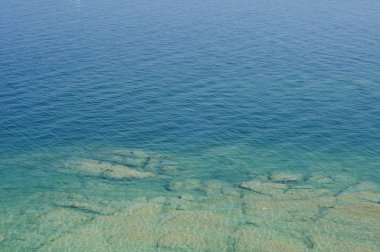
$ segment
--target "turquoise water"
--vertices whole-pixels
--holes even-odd
[[[374,0],[356,1],[305,1],[301,0],[239,1],[170,1],[32,0],[27,2],[3,0],[0,9],[0,251],[378,251],[380,247],[380,29],[380,3]]]

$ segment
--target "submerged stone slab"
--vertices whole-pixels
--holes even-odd
[[[45,230],[46,231],[58,230],[61,231],[72,231],[73,228],[85,223],[89,221],[91,218],[85,215],[75,211],[70,210],[63,208],[57,208],[41,216],[38,220],[39,229],[41,232]]]
[[[234,223],[225,215],[218,213],[209,211],[188,210],[184,211],[169,211],[165,216],[160,223],[162,230],[166,230],[177,233],[182,234],[180,237],[184,238],[191,238],[183,233],[196,235],[192,241],[192,246],[197,247],[201,250],[194,250],[197,251],[206,251],[210,250],[219,251],[226,251],[228,247],[228,239],[229,235],[233,230]]]
[[[375,192],[379,192],[380,190],[379,186],[373,182],[365,181],[353,185],[349,187],[344,191],[350,193],[357,192],[370,191]]]
[[[215,180],[207,180],[203,182],[205,183],[203,183],[205,187],[206,188],[212,190],[220,190],[226,187],[228,187],[228,184],[225,182],[221,180],[217,180],[213,179]]]
[[[196,230],[203,231],[209,229],[213,229],[215,230],[221,228],[225,228],[228,224],[228,219],[223,215],[215,212],[207,211],[199,211],[193,210],[195,211],[172,211],[167,214],[167,217],[163,220],[162,225],[167,226],[178,227],[192,231]]]
[[[297,182],[303,180],[303,178],[301,175],[297,174],[282,172],[275,172],[271,174],[270,179],[271,180],[277,182]]]
[[[105,149],[109,151],[104,152],[108,155],[111,154],[116,154],[121,156],[126,157],[144,160],[146,160],[152,155],[141,149],[134,149],[118,147],[112,147],[114,148]]]
[[[179,181],[175,181],[168,184],[167,188],[172,191],[193,190],[197,190],[202,188],[202,183],[200,180],[196,179],[185,179],[187,180]]]
[[[380,204],[368,203],[363,204],[341,205],[337,205],[333,208],[329,209],[326,213],[326,217],[324,218],[340,223],[345,223],[351,225],[356,225],[366,226],[367,229],[380,230]]]
[[[114,251],[109,245],[107,241],[107,237],[102,231],[100,227],[95,226],[91,225],[83,228],[76,232],[66,234],[59,237],[48,243],[38,250],[42,252],[70,251],[93,252],[109,252]]]
[[[340,237],[335,237],[330,235],[322,234],[315,234],[312,236],[313,244],[314,244],[313,251],[322,252],[330,251],[339,252],[345,252],[349,251],[358,252],[375,252],[379,251],[380,244],[378,244],[371,242],[367,242],[364,240],[360,240],[352,238],[349,239]]]
[[[168,200],[168,198],[164,196],[160,196],[153,198],[149,200],[149,202],[154,203],[163,204],[167,202]]]
[[[332,177],[335,182],[336,183],[347,186],[353,185],[357,183],[356,179],[351,176],[349,176],[345,174],[339,174],[332,176]]]
[[[298,240],[284,234],[279,233],[274,230],[247,226],[238,229],[233,235],[234,239],[234,251],[239,252],[249,252],[253,251],[268,252],[302,252],[307,251],[305,244]]]
[[[313,173],[308,176],[307,181],[314,183],[321,184],[333,184],[334,182],[333,178],[330,177],[324,174],[320,173]]]
[[[158,224],[161,216],[162,208],[162,204],[152,203],[137,203],[116,214],[109,216],[100,217],[95,220],[94,225],[102,227],[104,233],[109,237],[108,242],[110,247],[114,248],[115,251],[138,251],[137,247],[142,251],[155,248],[158,238],[162,233],[162,229]]]
[[[183,194],[179,196],[180,199],[188,201],[194,201],[195,199],[193,195],[189,194]]]
[[[40,197],[42,199],[49,202],[52,205],[61,209],[66,209],[66,210],[79,212],[85,214],[92,214],[105,215],[113,213],[117,211],[120,207],[127,202],[121,201],[116,202],[118,203],[113,203],[99,198],[89,198],[85,196],[80,194],[76,194],[57,192],[46,192],[48,193],[41,194]],[[114,206],[115,204],[119,207],[116,208]]]
[[[101,177],[111,179],[121,180],[130,179],[143,179],[150,178],[156,176],[150,172],[144,172],[132,169],[124,165],[120,165],[88,159],[82,159],[72,162],[68,163],[67,166],[72,169],[86,174],[92,176]]]
[[[242,200],[240,194],[234,195],[221,194],[211,197],[206,197],[203,199],[197,201],[198,205],[198,209],[200,209],[204,211],[208,211],[225,215],[228,219],[230,223],[231,223],[240,219],[241,220],[243,219],[242,214]]]
[[[156,246],[158,237],[161,235],[159,226],[157,225],[162,207],[160,204],[150,203],[137,203],[114,215],[96,217],[86,225],[72,232],[59,237],[53,240],[44,246],[42,251],[145,251],[153,250]]]
[[[205,180],[207,181],[203,181],[200,190],[208,196],[211,197],[217,197],[222,194],[226,194],[229,189],[231,193],[233,188],[233,187],[227,183],[223,181],[219,180]]]
[[[183,210],[191,210],[197,207],[197,202],[180,197],[170,197],[167,202],[166,205],[168,209]]]
[[[204,251],[204,249],[207,249],[207,244],[205,240],[200,236],[196,234],[180,231],[175,231],[167,233],[159,238],[157,245],[158,248],[169,249],[171,249],[175,251]]]
[[[101,205],[94,203],[85,202],[77,201],[73,201],[69,202],[65,202],[59,203],[61,202],[56,203],[56,206],[79,211],[84,213],[95,214],[100,214],[100,215],[113,213],[116,210],[107,206]]]
[[[310,199],[322,197],[332,195],[332,194],[329,190],[320,188],[290,188],[283,193],[278,195],[272,195],[275,197],[279,199],[288,200],[295,200]]]
[[[308,223],[298,223],[299,230],[304,230],[303,232],[309,235],[312,241],[312,237],[316,235],[329,236],[331,240],[342,241],[354,241],[371,243],[380,245],[380,230],[369,227],[367,225],[359,223],[355,224],[344,222],[338,219],[333,219],[328,216],[324,216],[324,217],[316,221]]]
[[[142,168],[146,165],[148,161],[154,154],[143,151],[145,150],[136,149],[132,149],[120,147],[107,147],[103,148],[97,148],[91,151],[91,153],[86,153],[85,156],[90,159],[100,160],[101,161],[115,163],[122,165],[124,165],[135,168]]]
[[[243,210],[246,216],[246,220],[250,223],[261,225],[277,225],[281,223],[286,226],[286,222],[314,220],[320,218],[322,209],[333,207],[336,201],[334,197],[325,197],[296,200],[282,200],[275,198],[271,198],[259,200],[251,200],[251,198],[246,196],[244,199]]]
[[[152,171],[154,171],[165,174],[171,174],[175,172],[176,172],[177,168],[176,164],[174,162],[164,159],[160,159],[159,156],[153,156],[151,157],[150,157],[146,164],[144,168],[147,170]]]
[[[335,194],[334,192],[328,189],[320,187],[314,187],[313,185],[309,185],[304,183],[292,183],[288,184],[283,181],[279,182],[270,181],[266,182],[255,180],[250,180],[252,181],[247,181],[240,184],[240,188],[247,189],[255,192],[260,194],[283,200],[290,199],[288,200],[299,199],[304,199],[321,197]]]
[[[4,241],[5,240],[5,236],[4,235],[0,233],[0,242]]]
[[[239,185],[241,188],[251,190],[261,194],[273,196],[274,195],[282,194],[288,187],[288,185],[282,183],[264,182],[259,181],[255,180],[250,180],[252,181],[247,181],[242,183]]]
[[[177,168],[175,163],[170,160],[167,156],[155,153],[147,152],[143,150],[138,149],[116,148],[108,148],[99,153],[98,152],[94,159],[99,159],[103,161],[110,161],[119,164],[134,168],[142,169],[156,173],[164,174],[171,173],[175,172]]]
[[[378,192],[364,191],[361,191],[357,192],[352,192],[354,193],[346,192],[342,193],[337,196],[338,203],[341,204],[354,204],[352,203],[358,204],[368,202],[375,203],[379,203],[380,205],[380,193]]]
[[[221,193],[225,195],[228,195],[240,197],[241,191],[240,189],[233,186],[226,186],[221,189]]]

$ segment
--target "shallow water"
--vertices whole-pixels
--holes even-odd
[[[380,47],[380,5],[378,1],[270,1],[135,1],[32,0],[27,2],[4,0],[0,13],[0,251],[378,251],[380,247]]]

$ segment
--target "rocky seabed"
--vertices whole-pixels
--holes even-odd
[[[41,193],[33,196],[49,202],[53,207],[48,211],[26,211],[21,215],[8,213],[3,223],[18,223],[25,228],[10,229],[4,224],[0,230],[0,251],[185,251],[320,251],[356,251],[361,252],[380,251],[380,190],[378,184],[367,181],[359,181],[349,176],[342,174],[331,176],[322,173],[296,174],[289,172],[275,172],[255,175],[235,184],[219,180],[211,180],[185,179],[175,175],[179,169],[174,162],[168,160],[163,156],[138,150],[114,149],[109,151],[98,159],[80,158],[66,160],[61,171],[99,179],[148,183],[154,180],[166,180],[162,193],[152,193],[147,189],[146,194],[131,200],[112,201],[102,198],[91,198],[84,195],[60,192]]]

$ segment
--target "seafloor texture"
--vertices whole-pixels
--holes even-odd
[[[21,201],[2,205],[0,220],[0,251],[7,251],[285,251],[378,251],[380,247],[380,188],[376,183],[355,178],[345,172],[335,172],[333,176],[325,172],[296,172],[292,170],[266,172],[252,168],[250,174],[233,182],[209,177],[194,178],[195,170],[189,171],[180,159],[155,153],[117,147],[86,150],[58,150],[54,153],[26,153],[18,162],[43,167],[51,172],[53,170],[59,184],[42,186],[36,193],[30,193]],[[12,187],[3,187],[1,193],[12,193]]]
[[[335,251],[350,252],[380,251],[379,183],[380,179],[380,0],[188,0],[1,0],[0,7],[0,252],[61,251],[85,252],[128,251]]]

